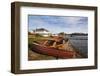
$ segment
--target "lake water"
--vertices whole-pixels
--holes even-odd
[[[72,45],[77,49],[83,54],[87,57],[88,53],[88,36],[71,36],[73,37],[70,36],[68,37]]]

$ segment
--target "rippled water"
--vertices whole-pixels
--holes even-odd
[[[70,41],[75,48],[77,49],[86,56],[88,55],[88,36],[71,36],[73,37],[69,37]]]

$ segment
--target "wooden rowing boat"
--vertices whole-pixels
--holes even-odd
[[[57,58],[64,58],[62,59],[69,58],[75,58],[77,54],[76,53],[75,51],[69,51],[61,50],[50,47],[49,47],[35,43],[34,43],[29,46],[32,51],[42,54],[50,56],[53,56]]]

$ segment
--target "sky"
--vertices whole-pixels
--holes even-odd
[[[55,33],[53,34],[62,32],[69,33],[76,33],[74,32],[79,33],[87,33],[88,31],[88,17],[73,16],[51,16],[37,15],[29,15],[28,18],[28,30],[31,31],[37,28],[44,28],[51,32],[51,33]]]

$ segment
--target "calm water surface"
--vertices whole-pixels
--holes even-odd
[[[73,46],[77,49],[82,53],[87,56],[88,54],[88,36],[74,36],[70,37],[69,35],[69,39]]]

